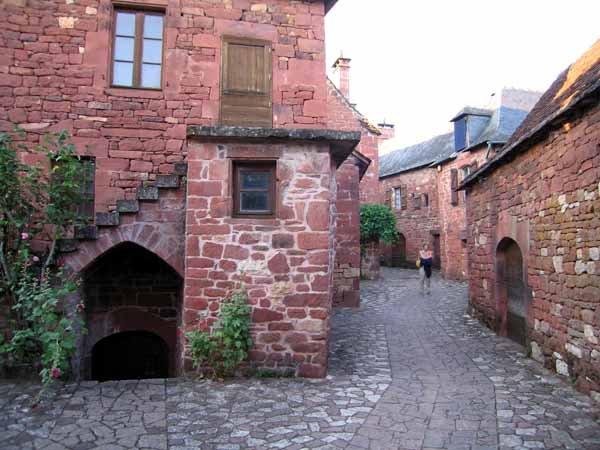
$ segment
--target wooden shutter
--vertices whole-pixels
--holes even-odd
[[[477,161],[475,161],[471,164],[471,168],[470,173],[474,173],[477,169],[478,168],[478,164]]]
[[[387,189],[385,193],[385,205],[386,205],[393,209],[393,206],[395,205],[392,204],[393,200],[393,189]]]
[[[407,208],[407,187],[408,186],[404,185],[402,186],[401,187],[401,209],[404,210]]]
[[[252,39],[232,37],[224,37],[222,55],[221,98],[220,119],[221,125],[272,127],[272,82],[271,43]]]
[[[456,189],[457,189],[458,185],[458,170],[456,169],[451,169],[451,187],[450,185],[451,193],[451,204],[453,205],[457,205],[458,203],[458,193]]]
[[[413,194],[415,195],[414,200],[414,208],[416,209],[420,209],[421,205],[421,199],[419,194]]]

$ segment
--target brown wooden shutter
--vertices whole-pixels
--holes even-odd
[[[224,125],[272,127],[272,70],[271,43],[252,39],[232,37],[223,37],[220,123]]]
[[[407,187],[408,186],[404,185],[402,186],[401,187],[401,209],[403,210],[407,209]]]
[[[392,204],[393,200],[393,194],[392,196],[393,190],[394,189],[387,189],[385,193],[385,205],[386,205],[393,209],[393,206],[395,205]]]
[[[458,186],[458,170],[456,169],[451,169],[451,204],[453,205],[457,205],[458,203],[458,193],[456,190]]]

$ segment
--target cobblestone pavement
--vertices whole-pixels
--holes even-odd
[[[88,382],[63,386],[53,393],[53,402],[44,401],[33,411],[30,407],[36,386],[0,381],[0,449],[113,450],[136,449],[209,450],[260,449],[445,449],[449,450],[600,449],[600,408],[561,380],[522,355],[518,346],[493,334],[465,314],[466,286],[434,279],[432,296],[417,295],[417,272],[384,268],[382,281],[364,283],[361,310],[340,309],[334,314],[329,377],[323,380],[277,379],[237,380],[225,383],[176,379],[98,383]]]

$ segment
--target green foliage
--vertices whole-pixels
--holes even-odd
[[[56,254],[58,240],[73,232],[73,227],[78,225],[76,206],[80,202],[79,184],[82,177],[81,164],[67,132],[46,134],[42,144],[31,150],[17,141],[9,134],[0,132],[0,303],[6,303],[10,312],[8,319],[10,330],[6,336],[0,336],[0,363],[7,365],[30,364],[38,366],[45,386],[69,371],[69,359],[75,349],[76,336],[73,329],[82,325],[80,316],[83,306],[78,304],[73,311],[67,311],[66,298],[77,290],[77,284],[67,276],[58,263]],[[35,162],[26,165],[22,160]]]
[[[204,327],[186,333],[194,366],[212,370],[215,377],[222,378],[233,375],[235,368],[248,357],[248,353],[253,344],[250,333],[251,320],[250,315],[250,308],[247,303],[247,292],[242,288],[233,292],[230,298],[226,298],[221,304],[217,322],[213,324],[209,331]]]
[[[398,234],[396,228],[397,221],[395,215],[389,207],[377,204],[366,204],[361,206],[360,211],[360,234],[361,242],[364,243],[376,241],[380,241],[386,244],[391,244],[396,241]]]

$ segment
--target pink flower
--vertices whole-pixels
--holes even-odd
[[[24,240],[28,239],[29,238],[29,234],[25,232],[22,232],[21,235],[21,239]]]
[[[61,373],[60,369],[55,367],[56,368],[53,368],[51,372],[51,376],[52,378],[56,378],[60,377]]]
[[[80,303],[76,305],[76,309],[78,312],[82,312],[84,309],[84,304],[82,303]]]
[[[179,336],[183,335],[183,331],[181,329],[177,329],[177,335]]]
[[[34,257],[33,255],[32,260],[37,263],[38,261],[39,263],[39,257],[35,256]]]

